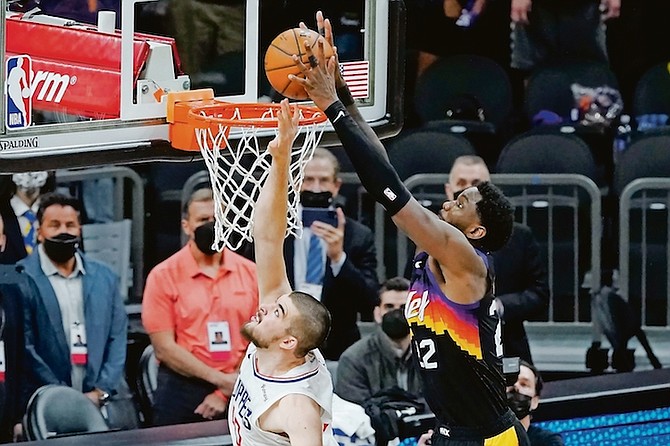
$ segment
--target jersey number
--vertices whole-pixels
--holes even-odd
[[[415,345],[419,354],[419,364],[422,368],[427,369],[435,369],[438,367],[438,363],[434,359],[436,351],[435,343],[433,339],[423,339],[419,342],[415,341]]]

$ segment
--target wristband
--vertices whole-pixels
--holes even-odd
[[[230,398],[224,394],[221,390],[217,388],[213,393],[217,396],[224,400],[226,402],[228,402]]]
[[[347,85],[345,83],[345,85],[338,88],[336,90],[337,95],[340,100],[345,107],[347,107],[354,104],[354,99]]]

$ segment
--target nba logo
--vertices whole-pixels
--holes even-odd
[[[30,126],[32,113],[32,93],[30,78],[32,71],[32,61],[30,57],[26,55],[9,57],[6,62],[6,71],[7,75],[6,84],[6,106],[5,123],[7,128],[12,129],[26,128]]]

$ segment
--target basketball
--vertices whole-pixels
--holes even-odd
[[[27,98],[29,97],[31,93],[31,89],[27,87],[26,87],[22,89],[22,96],[23,98]]]
[[[292,58],[294,54],[301,58],[303,64],[309,66],[309,61],[305,49],[305,43],[310,43],[314,52],[318,52],[317,45],[318,40],[323,41],[325,57],[329,59],[333,54],[333,50],[329,43],[315,31],[298,28],[294,28],[284,31],[273,40],[265,54],[264,65],[267,78],[273,88],[282,95],[291,99],[302,100],[310,99],[301,84],[288,80],[288,74],[301,75],[300,69],[295,64]]]

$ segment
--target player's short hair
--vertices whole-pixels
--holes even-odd
[[[53,192],[47,193],[40,196],[38,211],[36,216],[39,223],[42,224],[44,214],[47,208],[54,205],[58,205],[64,207],[70,206],[76,211],[79,223],[81,223],[81,206],[79,200],[65,194]]]
[[[184,205],[182,211],[182,219],[188,219],[190,205],[195,202],[204,202],[213,201],[213,193],[212,189],[208,188],[201,188],[194,191]]]
[[[289,294],[289,297],[298,310],[298,314],[292,316],[291,325],[287,331],[299,341],[295,353],[296,357],[303,357],[310,351],[321,346],[325,341],[330,331],[331,325],[331,316],[327,308],[320,302],[310,295],[299,291],[294,291]]]
[[[496,251],[502,248],[507,242],[512,232],[514,217],[514,209],[510,202],[499,188],[490,182],[482,182],[476,186],[482,196],[482,200],[477,203],[477,210],[482,224],[486,229],[486,235],[479,241],[482,248],[488,251]]]
[[[325,148],[321,147],[317,147],[314,151],[312,159],[324,159],[329,161],[333,165],[334,171],[334,178],[338,178],[341,168],[339,161],[335,155],[329,150]]]
[[[388,291],[405,291],[409,290],[410,285],[410,281],[404,277],[398,276],[387,279],[382,283],[378,291],[376,300],[376,304],[378,307],[381,303],[381,295]]]
[[[535,377],[535,393],[538,398],[541,394],[543,386],[543,381],[540,373],[538,369],[533,365],[524,360],[520,360],[520,365],[524,366],[530,369]]]

